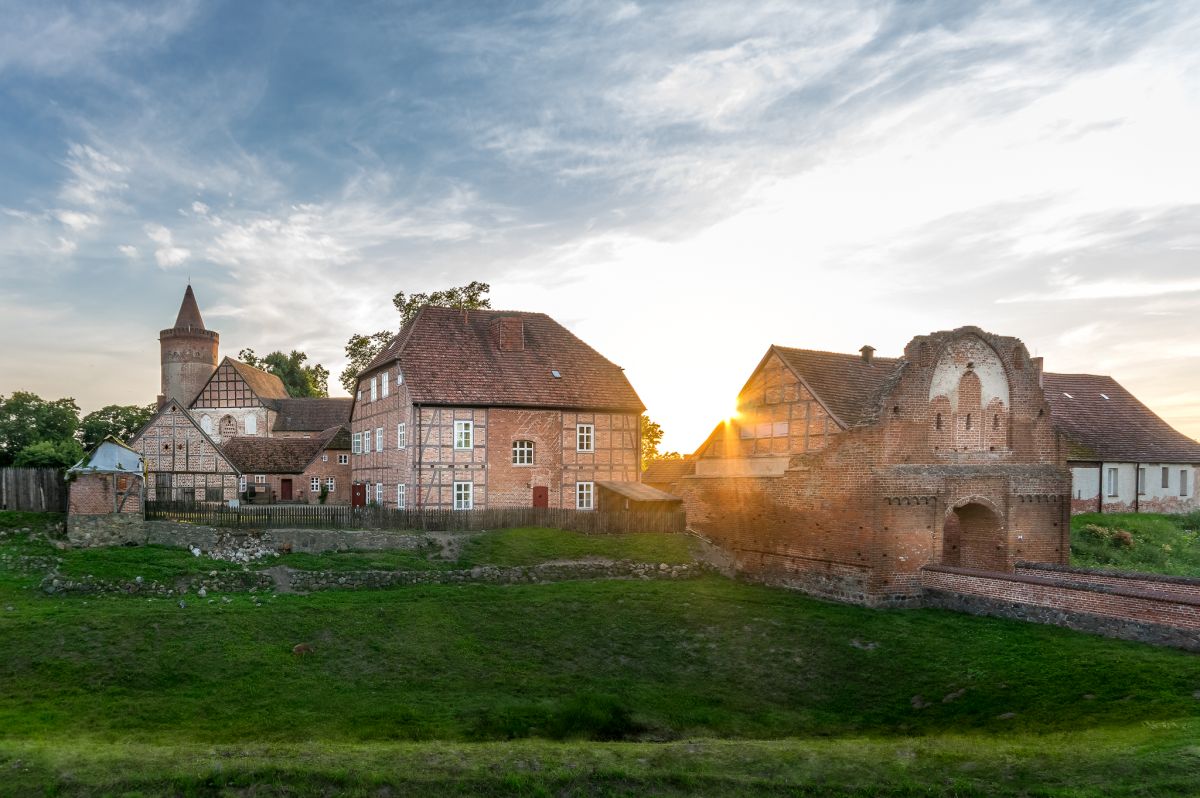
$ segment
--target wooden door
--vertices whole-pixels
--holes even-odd
[[[293,484],[291,479],[281,479],[280,488],[280,501],[291,501],[293,497]]]
[[[533,486],[533,507],[538,508],[548,508],[548,486]]]
[[[363,483],[356,483],[352,485],[352,507],[361,507],[366,505],[366,485]]]

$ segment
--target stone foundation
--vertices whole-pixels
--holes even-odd
[[[90,547],[135,544],[143,544],[147,542],[147,524],[141,514],[127,513],[96,515],[70,514],[67,520],[67,540],[72,545],[82,547]]]

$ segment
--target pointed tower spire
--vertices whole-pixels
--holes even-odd
[[[187,329],[202,330],[206,329],[190,283],[188,283],[175,324],[175,329]]]

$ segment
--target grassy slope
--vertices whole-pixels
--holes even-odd
[[[1072,518],[1071,559],[1073,566],[1151,572],[1200,578],[1200,513],[1185,515],[1125,514],[1084,514]],[[1132,546],[1121,542],[1120,531],[1128,531]]]
[[[27,589],[41,577],[9,562],[0,575],[0,770],[11,792],[223,794],[230,785],[267,782],[256,794],[376,793],[382,783],[408,794],[582,795],[797,794],[796,784],[810,785],[815,794],[979,795],[1189,794],[1200,774],[1200,657],[1051,628],[935,611],[875,611],[814,601],[791,593],[711,578],[693,582],[578,582],[549,585],[430,587],[201,602],[192,596],[183,610],[172,601],[131,598],[46,598]],[[599,539],[551,534],[546,556],[516,532],[464,553],[464,561],[586,556]],[[20,541],[0,545],[0,554],[41,553],[38,545]],[[316,642],[316,654],[298,661],[289,648],[302,640]],[[529,735],[564,737],[568,741],[471,742]],[[648,560],[670,559],[670,552],[639,539]],[[608,735],[644,742],[598,743],[569,740]]]

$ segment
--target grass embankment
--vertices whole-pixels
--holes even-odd
[[[1181,515],[1135,514],[1093,514],[1076,515],[1072,521],[1071,563],[1078,567],[1148,572],[1200,578],[1200,513]]]
[[[1200,790],[1200,657],[1048,627],[934,611],[872,611],[712,577],[685,582],[599,581],[516,586],[462,585],[272,597],[233,595],[185,602],[124,596],[51,598],[32,590],[41,577],[23,556],[40,556],[38,546],[19,536],[0,547],[0,673],[0,793],[241,794],[240,785],[260,784],[254,795],[351,793],[539,795],[1174,795]],[[618,540],[514,530],[463,554],[463,562],[577,558]],[[669,559],[673,539],[652,535],[635,543],[650,561]],[[296,659],[290,649],[300,641],[315,643],[315,654]],[[551,542],[547,554],[529,541],[544,533]]]

